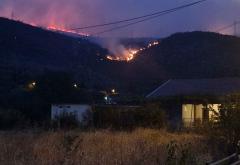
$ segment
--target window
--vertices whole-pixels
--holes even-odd
[[[217,116],[219,113],[219,108],[220,104],[209,104],[208,107],[210,109],[209,112],[209,120],[215,121]]]
[[[185,104],[183,105],[182,106],[182,118],[184,126],[188,127],[191,126],[194,121],[194,105],[192,104]]]
[[[203,115],[203,105],[201,104],[196,104],[198,105],[192,104],[184,104],[182,107],[182,117],[184,126],[188,127],[193,125],[194,124],[200,124],[202,123]]]

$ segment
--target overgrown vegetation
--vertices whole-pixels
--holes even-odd
[[[197,155],[198,154],[193,151],[191,142],[179,143],[175,141],[171,141],[167,146],[167,157],[166,164],[169,165],[177,165],[175,164],[183,165],[198,164]]]
[[[52,128],[59,129],[72,129],[80,127],[79,128],[81,127],[81,124],[77,119],[75,114],[62,113],[64,114],[62,114],[59,116],[58,116],[52,121],[51,126]]]
[[[216,139],[221,139],[219,140],[225,141],[232,151],[235,151],[238,143],[240,140],[240,94],[235,94],[237,95],[230,95],[226,97],[219,108],[219,113],[214,110],[210,108],[210,112],[211,110],[215,115],[215,116],[208,127],[208,129],[210,125],[210,133],[209,135]]]
[[[143,106],[124,106],[110,106],[96,107],[93,112],[93,116],[94,118],[93,120],[95,128],[103,128],[124,129],[133,129],[138,127],[153,128],[162,128],[167,125],[166,124],[166,117],[164,111],[156,104],[147,104]]]
[[[112,132],[107,130],[103,130],[94,132],[70,131],[72,132],[44,132],[40,133],[28,132],[23,133],[9,132],[0,132],[0,143],[1,147],[0,154],[0,160],[1,164],[8,164],[17,165],[21,164],[36,165],[51,165],[64,164],[79,165],[77,164],[92,165],[100,164],[109,165],[131,165],[149,164],[153,165],[162,164],[175,164],[177,162],[183,165],[188,164],[205,164],[207,161],[212,160],[212,152],[207,143],[207,141],[204,137],[194,134],[188,134],[184,133],[180,134],[174,133],[169,133],[163,130],[142,129],[138,129],[132,132]]]

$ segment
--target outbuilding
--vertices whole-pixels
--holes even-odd
[[[87,124],[88,120],[91,120],[91,115],[92,107],[90,105],[84,104],[52,104],[51,109],[51,119],[53,120],[57,120],[59,118],[66,116],[71,116],[75,117],[75,118],[78,122],[83,124]]]

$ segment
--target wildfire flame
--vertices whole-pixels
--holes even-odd
[[[150,43],[145,47],[143,47],[138,49],[134,48],[126,49],[123,53],[122,55],[110,55],[106,56],[107,59],[113,61],[126,61],[128,62],[133,60],[137,55],[139,53],[147,49],[159,44],[159,41],[155,41]],[[75,34],[83,36],[89,36],[89,34],[78,32],[73,30],[69,30],[63,26],[52,23],[49,24],[42,28],[44,28],[48,30],[62,32]],[[43,27],[38,24],[33,22],[29,22],[21,21],[22,22],[30,25],[36,27]]]
[[[155,41],[150,43],[145,47],[137,49],[129,49],[125,51],[124,55],[118,56],[112,56],[110,55],[106,56],[107,59],[113,61],[126,61],[128,62],[133,60],[137,55],[139,53],[154,46],[159,44],[159,41]]]
[[[62,26],[52,24],[50,25],[44,26],[43,28],[47,29],[48,30],[59,32],[62,32],[75,34],[83,36],[89,36],[89,34],[78,32],[73,30],[69,30],[66,28],[65,28]],[[20,21],[26,24],[28,24],[35,27],[41,27],[43,27],[39,25],[35,23],[31,22]]]
[[[89,34],[79,32],[73,31],[75,30],[70,30],[60,27],[53,25],[49,25],[51,26],[47,26],[46,29],[53,31],[57,31],[69,33],[77,34],[83,36],[89,36]]]

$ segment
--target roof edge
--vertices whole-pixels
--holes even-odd
[[[172,79],[170,79],[164,83],[150,93],[145,97],[148,98],[149,98],[160,89],[170,82]]]

